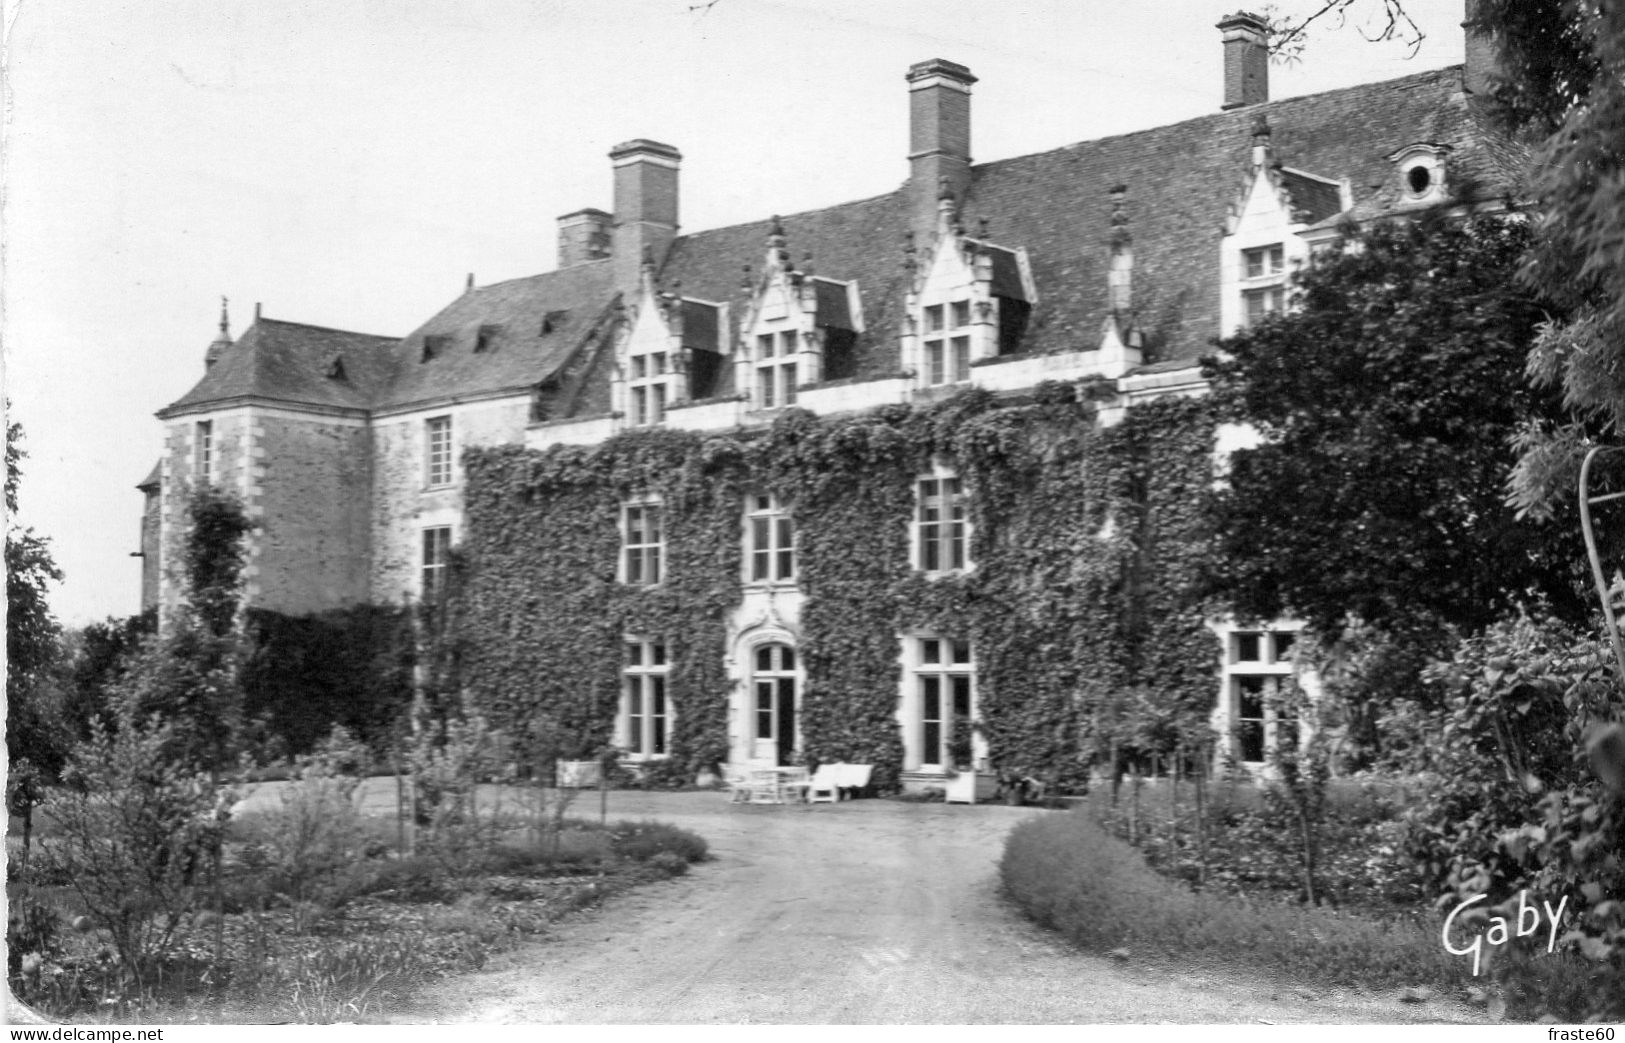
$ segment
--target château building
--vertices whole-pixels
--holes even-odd
[[[507,643],[542,650],[526,661],[540,678],[561,673],[566,651],[551,652],[548,606],[603,587],[599,604],[627,606],[648,590],[685,598],[672,493],[617,488],[607,536],[576,566],[552,565],[557,590],[491,586],[525,559],[563,552],[545,524],[508,560],[479,529],[504,500],[480,478],[567,447],[637,446],[639,436],[749,439],[787,426],[786,417],[919,416],[977,388],[993,409],[1068,399],[1087,404],[1091,428],[1108,433],[1151,404],[1203,395],[1199,359],[1217,339],[1288,306],[1288,276],[1346,224],[1443,205],[1478,206],[1512,192],[1520,157],[1479,112],[1491,50],[1470,38],[1466,64],[1305,97],[1270,99],[1264,21],[1241,12],[1219,22],[1223,72],[1209,116],[995,162],[972,162],[972,70],[937,58],[906,70],[908,179],[899,188],[846,204],[689,233],[679,227],[680,149],[640,137],[610,150],[613,205],[561,216],[555,270],[465,291],[404,337],[370,336],[257,315],[235,340],[224,315],[196,386],[160,411],[164,453],[146,482],[144,600],[164,607],[177,596],[167,568],[188,488],[204,481],[235,489],[255,522],[245,586],[248,603],[290,615],[429,599],[446,580],[455,547],[470,546],[471,587]],[[955,721],[981,721],[994,702],[1015,722],[1015,687],[996,695],[985,662],[1004,654],[944,610],[880,636],[891,662],[861,699],[891,701],[881,714],[819,701],[836,653],[808,638],[809,615],[833,587],[806,579],[819,545],[784,480],[734,490],[728,584],[712,631],[687,639],[629,629],[603,635],[590,700],[556,711],[650,764],[687,750],[693,763],[890,758],[892,779],[924,786],[954,767]],[[1253,763],[1298,724],[1272,697],[1292,669],[1293,624],[1239,627],[1197,616],[1207,651],[1197,684],[1212,707],[1220,754]],[[912,475],[911,503],[885,527],[894,575],[978,595],[979,545],[1013,559],[1012,532],[975,532],[977,497],[994,493],[945,453]],[[1035,725],[972,732],[973,760],[1033,770]],[[1082,536],[1109,542],[1126,522],[1103,507]],[[1201,454],[1204,469],[1243,436],[1218,428]],[[1157,654],[1154,619],[1133,642],[1152,671]],[[1091,672],[1079,666],[1056,685],[1087,688]],[[1080,699],[1033,685],[1031,698]],[[474,687],[494,693],[503,682],[490,673]]]

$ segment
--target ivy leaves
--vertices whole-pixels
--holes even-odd
[[[671,653],[669,688],[676,723],[668,776],[689,774],[728,759],[727,621],[741,602],[741,507],[746,492],[772,493],[791,506],[797,529],[798,580],[804,595],[798,649],[806,671],[801,720],[803,751],[815,760],[872,763],[877,785],[895,786],[904,761],[897,718],[900,634],[929,631],[970,640],[976,648],[979,713],[996,764],[1063,783],[1083,776],[1104,721],[1120,722],[1122,743],[1175,744],[1182,729],[1206,730],[1216,649],[1197,598],[1214,419],[1206,402],[1173,399],[1136,408],[1118,429],[1097,430],[1092,407],[1072,385],[1051,384],[1028,402],[1007,402],[974,388],[926,409],[892,405],[854,416],[826,418],[790,408],[765,430],[701,434],[656,429],[623,433],[596,447],[470,449],[464,460],[469,477],[467,671],[470,690],[501,720],[545,714],[598,743],[607,739],[619,690],[619,645],[624,634],[660,636]],[[908,533],[915,514],[915,481],[936,463],[956,469],[970,493],[973,570],[929,581],[910,568]],[[667,579],[658,589],[614,584],[622,499],[656,493],[665,507]]]

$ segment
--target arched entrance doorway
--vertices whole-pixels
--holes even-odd
[[[791,763],[799,743],[798,726],[798,686],[794,648],[784,642],[756,644],[751,657],[752,730],[755,759],[770,759],[782,765]]]

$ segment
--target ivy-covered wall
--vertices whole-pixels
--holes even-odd
[[[971,640],[975,651],[980,721],[993,765],[1063,784],[1079,780],[1107,749],[1167,748],[1209,725],[1219,653],[1199,596],[1204,540],[1201,507],[1212,480],[1213,419],[1203,399],[1166,399],[1135,407],[1115,428],[1099,429],[1088,396],[1072,385],[1047,384],[1014,403],[974,389],[929,407],[890,406],[857,416],[825,418],[789,409],[767,430],[713,433],[654,430],[624,433],[596,447],[482,448],[467,451],[462,624],[463,682],[478,707],[517,731],[539,717],[584,755],[611,736],[620,689],[622,635],[664,637],[671,666],[667,687],[676,717],[667,774],[678,779],[727,759],[729,615],[741,603],[743,497],[749,492],[775,493],[794,513],[802,604],[798,650],[805,673],[800,721],[803,751],[811,760],[873,763],[878,784],[896,785],[904,757],[897,719],[900,634],[925,629]],[[934,461],[957,470],[969,495],[972,570],[933,581],[914,572],[908,559],[917,479]],[[664,499],[666,536],[665,583],[654,589],[616,583],[622,501],[650,493]]]

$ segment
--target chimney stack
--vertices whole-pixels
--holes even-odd
[[[1465,31],[1465,58],[1463,70],[1463,89],[1468,93],[1484,97],[1488,95],[1493,86],[1493,79],[1499,70],[1499,54],[1493,35],[1475,25],[1478,16],[1479,0],[1466,0],[1463,27]]]
[[[558,217],[558,267],[563,268],[611,256],[611,238],[612,216],[602,210],[587,208]]]
[[[1224,18],[1216,26],[1221,30],[1224,50],[1224,103],[1221,109],[1228,110],[1269,101],[1268,82],[1268,25],[1262,17],[1248,12],[1238,12]]]
[[[970,182],[970,88],[977,80],[967,67],[940,58],[911,65],[907,77],[910,94],[910,190],[911,228],[918,244],[928,244],[937,226],[939,200],[946,190],[957,204],[962,204]]]
[[[678,230],[678,172],[681,156],[675,147],[646,139],[637,139],[616,146],[609,154],[614,172],[613,256],[616,289],[630,295],[640,286],[643,257],[648,253],[658,271]]]

